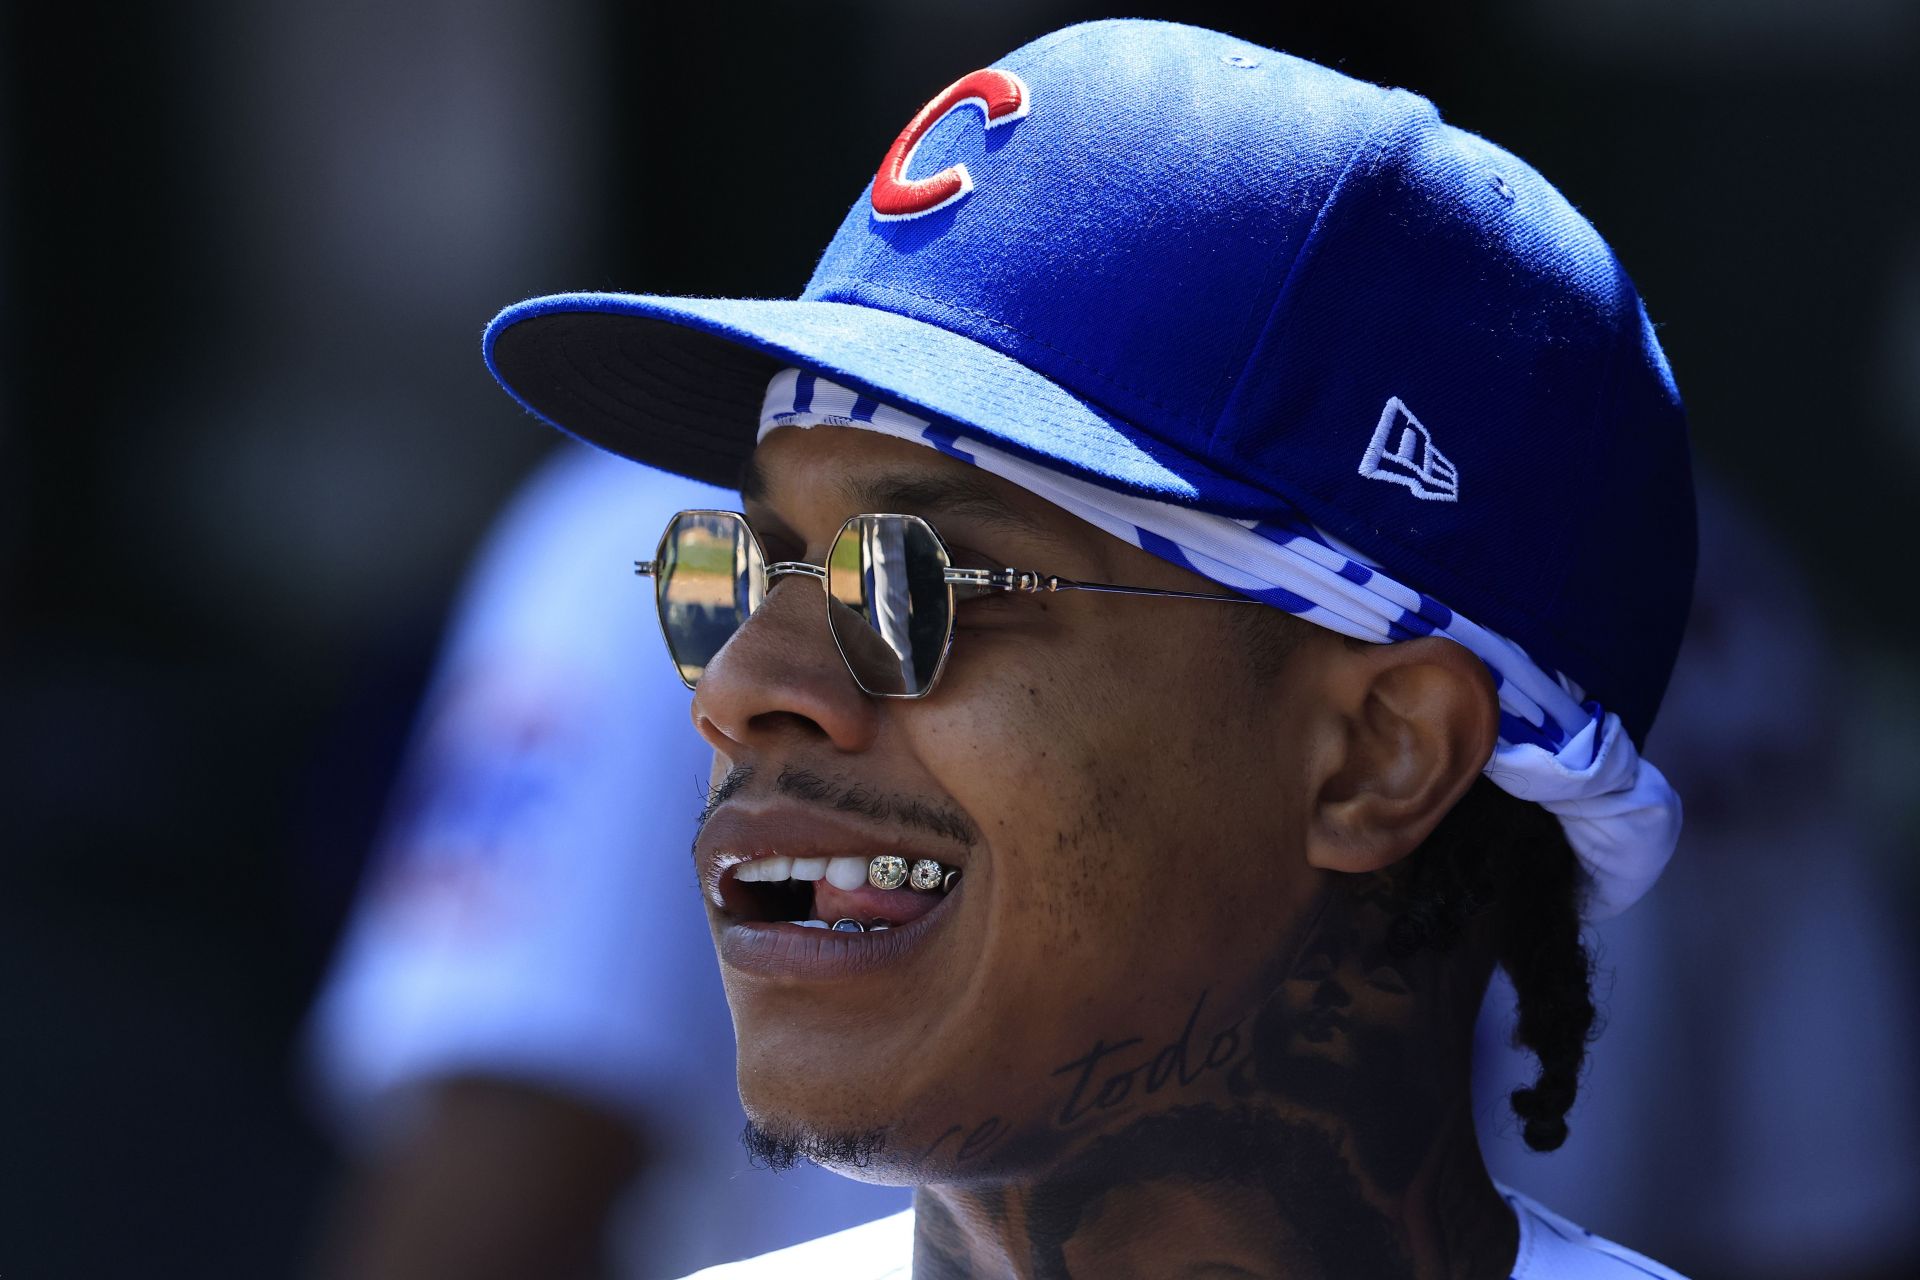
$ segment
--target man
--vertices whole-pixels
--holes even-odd
[[[703,914],[663,907],[633,929],[634,902],[673,904],[689,877],[675,851],[690,841],[711,749],[673,725],[686,715],[686,692],[667,664],[652,600],[615,586],[622,567],[680,507],[736,506],[738,498],[569,444],[528,480],[490,534],[448,638],[446,661],[372,880],[314,1023],[315,1067],[343,1126],[370,1132],[334,1245],[342,1276],[555,1277],[604,1238],[631,1280],[676,1275],[891,1213],[902,1190],[860,1184],[805,1165],[771,1178],[746,1171],[728,1018]],[[1911,1005],[1848,985],[1847,972],[1895,973],[1896,930],[1879,912],[1863,840],[1843,837],[1860,817],[1832,811],[1838,762],[1827,725],[1836,704],[1821,685],[1834,660],[1791,562],[1760,529],[1702,483],[1699,591],[1653,741],[1687,799],[1687,856],[1663,877],[1659,895],[1596,930],[1607,973],[1607,1049],[1581,1078],[1577,1140],[1542,1160],[1503,1119],[1514,1082],[1531,1079],[1529,1055],[1511,1048],[1513,991],[1496,976],[1475,1034],[1475,1115],[1493,1176],[1617,1237],[1748,1275],[1860,1275],[1905,1243],[1905,1207],[1914,1201],[1913,1109],[1899,1085],[1912,1071]],[[1807,1092],[1808,1054],[1845,1057],[1867,1088]],[[1756,919],[1778,921],[1764,966],[1715,964]],[[665,808],[634,776],[688,780]],[[1782,1051],[1780,1025],[1809,1030],[1801,1056]],[[1817,881],[1795,871],[1816,846],[1824,869]],[[731,1202],[750,1187],[755,1212],[743,1223]],[[1827,780],[1810,790],[1780,785],[1785,778]]]
[[[1678,396],[1633,287],[1596,233],[1523,161],[1442,123],[1429,105],[1224,36],[1170,24],[1110,21],[1060,31],[954,83],[908,123],[797,302],[565,295],[510,307],[486,335],[493,371],[534,412],[600,445],[712,482],[740,476],[747,516],[683,512],[645,565],[716,773],[695,859],[734,1017],[751,1145],[774,1163],[807,1158],[863,1179],[916,1186],[914,1212],[715,1274],[1553,1276],[1671,1275],[1492,1183],[1474,1143],[1467,1089],[1474,1010],[1496,962],[1511,975],[1538,1078],[1511,1098],[1530,1146],[1560,1145],[1593,1017],[1579,920],[1621,911],[1650,886],[1678,839],[1679,799],[1636,749],[1657,711],[1688,605],[1694,552],[1692,492]]]

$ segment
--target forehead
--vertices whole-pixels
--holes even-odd
[[[959,520],[1055,542],[1098,531],[1019,486],[925,446],[862,429],[824,426],[776,429],[762,441],[743,469],[739,489],[752,514],[778,519],[798,529],[814,524],[835,526],[856,513],[891,512]]]

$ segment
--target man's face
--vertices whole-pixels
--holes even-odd
[[[1258,606],[1066,592],[961,601],[949,664],[931,696],[915,701],[869,698],[856,688],[832,642],[819,583],[787,575],[705,672],[693,704],[696,721],[717,749],[715,782],[731,784],[696,845],[738,1039],[740,1091],[750,1118],[775,1132],[827,1136],[886,1132],[871,1178],[925,1181],[1048,1162],[1119,1121],[1223,1089],[1264,993],[1285,969],[1281,953],[1319,882],[1301,854],[1311,750],[1287,726],[1313,714],[1311,680],[1258,681],[1247,673],[1246,638],[1231,614]],[[1219,594],[1212,584],[1096,530],[1020,489],[924,447],[852,428],[775,431],[758,450],[746,510],[771,559],[822,562],[835,532],[852,513],[898,510],[927,517],[963,567],[1015,567],[1082,580]],[[848,936],[764,922],[764,886],[732,883],[738,856],[835,851],[927,856],[963,870],[959,886],[910,927]]]

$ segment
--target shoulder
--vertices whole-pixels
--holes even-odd
[[[552,528],[624,528],[630,521],[648,525],[692,503],[736,500],[733,493],[662,471],[574,442],[565,442],[551,452],[520,486],[503,510],[498,527],[527,538],[537,530]]]
[[[636,698],[658,704],[677,721],[684,722],[686,693],[659,651],[661,643],[651,584],[635,579],[634,562],[651,558],[669,517],[679,509],[738,506],[732,495],[573,443],[557,449],[523,485],[491,528],[465,579],[442,652],[435,693],[457,692],[460,685],[477,682],[483,699],[531,701],[550,717],[567,714],[569,689],[583,705],[572,714],[593,726],[614,718],[639,733],[645,727],[632,714]]]
[[[686,1280],[791,1280],[795,1277],[830,1276],[838,1280],[908,1280],[911,1271],[913,1212],[907,1211],[760,1256],[702,1270]]]
[[[577,591],[579,582],[593,584],[593,596],[606,597],[606,582],[630,574],[634,560],[649,558],[670,515],[684,508],[738,505],[732,494],[575,444],[565,444],[551,455],[518,489],[489,530],[469,579],[468,598]]]
[[[1499,1190],[1515,1214],[1519,1227],[1519,1246],[1511,1280],[1668,1280],[1686,1280],[1678,1273],[1642,1255],[1589,1232],[1514,1190],[1503,1186]]]

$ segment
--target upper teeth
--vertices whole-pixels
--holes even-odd
[[[752,882],[771,882],[793,880],[817,881],[825,878],[833,887],[846,891],[856,890],[867,883],[869,860],[855,857],[794,857],[776,855],[758,859],[739,865],[734,872],[736,880]]]

